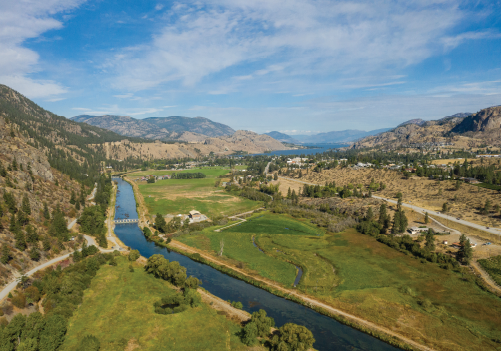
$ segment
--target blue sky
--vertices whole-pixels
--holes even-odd
[[[83,114],[102,115],[107,114],[128,115],[138,118],[175,115],[207,117],[237,129],[253,130],[259,133],[276,130],[294,135],[348,129],[370,130],[393,126],[411,118],[434,119],[460,112],[470,112],[501,103],[501,1],[405,0],[336,1],[262,0],[165,1],[103,0],[18,0],[0,2],[0,82],[17,90],[52,112],[68,117]]]

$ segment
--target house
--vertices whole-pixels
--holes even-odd
[[[189,212],[189,217],[194,221],[200,221],[202,219],[202,215],[199,211],[193,210]]]
[[[426,227],[411,227],[410,229],[409,227],[409,232],[414,235],[415,234],[417,234],[423,232],[428,231],[428,228]]]

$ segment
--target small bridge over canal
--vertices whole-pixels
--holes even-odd
[[[116,224],[123,224],[134,223],[138,223],[139,221],[139,219],[115,219],[113,222]]]

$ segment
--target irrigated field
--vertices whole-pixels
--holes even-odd
[[[165,215],[170,214],[174,215],[181,214],[186,214],[191,210],[197,210],[208,216],[229,215],[248,211],[260,207],[261,203],[231,195],[227,193],[221,188],[216,188],[215,184],[217,177],[228,173],[230,169],[214,168],[202,168],[182,172],[194,173],[198,172],[206,174],[207,178],[191,179],[171,179],[159,180],[155,183],[138,182],[139,189],[144,199],[150,215],[158,213]],[[172,174],[172,171],[152,171],[131,174],[128,176],[134,179],[143,175],[157,175]]]
[[[256,271],[262,276],[276,281],[290,288],[294,272],[288,269],[288,262],[299,264],[304,272],[298,289],[331,305],[399,332],[431,347],[442,350],[478,350],[495,349],[500,346],[492,340],[501,340],[501,300],[478,287],[474,281],[462,279],[459,273],[443,269],[437,265],[411,257],[376,241],[373,237],[360,234],[351,229],[343,233],[318,236],[312,232],[301,235],[289,233],[282,228],[285,220],[288,228],[304,228],[310,225],[278,214],[254,214],[254,220],[225,230],[219,233],[205,231],[199,234],[182,236],[178,239],[186,244],[205,250],[212,255],[219,251],[221,239],[225,239],[223,256],[228,258],[228,263],[238,266],[241,261],[246,268]],[[252,236],[266,254],[261,253],[252,243]]]
[[[229,348],[233,350],[243,350],[248,349],[235,334],[239,331],[240,327],[227,319],[205,304],[177,314],[161,315],[155,313],[153,303],[164,296],[174,294],[168,283],[151,275],[146,274],[140,264],[134,263],[135,272],[130,272],[128,268],[129,263],[126,257],[117,257],[118,266],[103,266],[92,281],[90,288],[85,291],[84,300],[81,306],[70,320],[67,335],[61,350],[75,350],[85,335],[93,335],[99,339],[102,351],[113,350],[224,350]],[[122,343],[128,344],[126,348],[120,347]]]

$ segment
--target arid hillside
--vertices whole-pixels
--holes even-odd
[[[434,211],[441,211],[443,205],[446,201],[450,208],[449,212],[452,216],[464,219],[471,222],[486,226],[501,227],[501,218],[500,213],[494,213],[494,207],[501,204],[501,198],[498,191],[483,188],[468,184],[462,184],[459,190],[455,190],[454,182],[433,180],[423,177],[413,177],[406,179],[398,172],[389,170],[367,169],[356,170],[349,168],[338,168],[329,170],[325,170],[319,173],[309,171],[299,180],[319,184],[335,181],[337,187],[351,184],[355,186],[360,185],[367,188],[373,178],[375,183],[382,183],[387,187],[376,195],[395,199],[397,193],[402,192],[404,202],[412,201],[414,205]],[[490,215],[483,215],[480,210],[484,205],[488,198],[493,206]]]
[[[79,212],[70,202],[72,190],[77,196],[80,192],[80,184],[51,167],[45,154],[41,151],[28,144],[29,139],[19,132],[19,126],[13,123],[6,122],[5,118],[0,117],[0,253],[2,259],[0,265],[0,287],[11,280],[14,275],[19,275],[30,268],[71,249],[73,242],[64,244],[48,234],[50,222],[43,216],[44,204],[47,204],[48,212],[52,215],[55,209],[59,206],[66,220],[70,220],[76,217]],[[6,251],[9,256],[4,259]]]
[[[485,144],[493,147],[501,145],[501,107],[497,106],[484,109],[468,117],[461,115],[456,115],[433,121],[429,121],[417,124],[413,123],[405,124],[389,131],[375,136],[370,136],[355,142],[351,147],[355,149],[377,147],[389,149],[396,149],[402,147],[413,148],[417,149],[422,148],[432,148],[438,146],[443,146],[454,149],[471,148],[478,147]]]
[[[248,131],[237,131],[232,136],[215,138],[207,138],[203,142],[189,143],[165,143],[158,141],[150,143],[136,143],[128,141],[123,141],[103,144],[106,152],[106,157],[116,160],[123,160],[129,157],[139,157],[145,159],[166,159],[190,157],[194,158],[202,156],[206,156],[212,153],[218,155],[228,155],[237,152],[246,152],[250,154],[276,150],[284,150],[289,148],[278,141],[266,135],[260,135],[256,133]],[[94,145],[96,149],[102,146]]]

